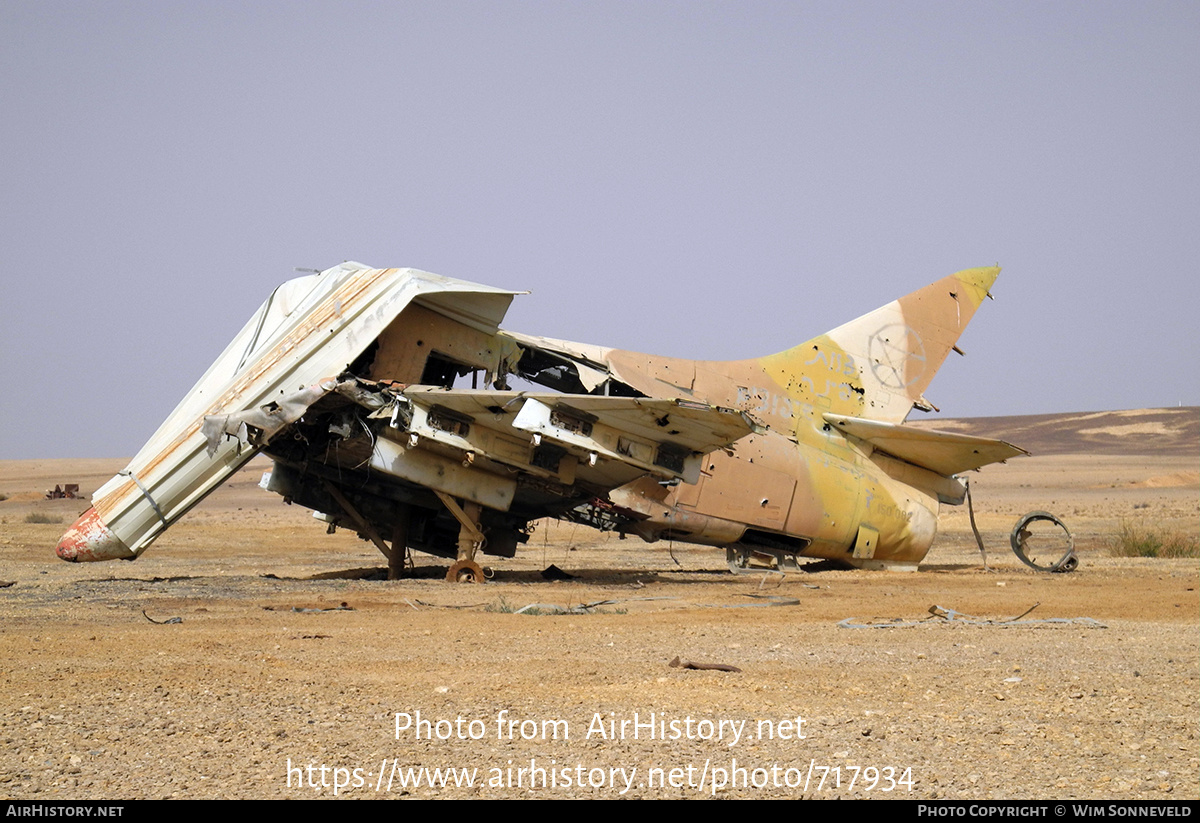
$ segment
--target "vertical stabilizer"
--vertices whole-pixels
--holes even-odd
[[[763,367],[798,400],[812,402],[805,394],[832,397],[819,411],[896,423],[902,422],[915,405],[924,405],[923,393],[975,313],[1001,270],[997,266],[964,270],[925,287],[791,349],[762,359]],[[832,371],[842,380],[839,391],[821,395],[820,384],[828,382]]]

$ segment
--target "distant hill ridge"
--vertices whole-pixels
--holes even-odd
[[[1037,455],[1088,454],[1123,455],[1190,456],[1200,460],[1200,406],[1153,409],[988,417],[909,420],[908,424],[918,428],[937,429],[1004,440]]]

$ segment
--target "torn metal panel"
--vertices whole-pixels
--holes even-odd
[[[231,414],[205,416],[201,428],[207,444],[207,452],[210,457],[216,453],[224,437],[230,437],[243,444],[256,448],[264,446],[282,429],[296,422],[319,400],[334,392],[338,393],[369,412],[375,412],[394,404],[399,391],[379,384],[371,385],[363,381],[351,378],[342,380],[328,379],[258,407]]]
[[[583,365],[602,373],[609,372],[606,363],[608,355],[615,350],[606,347],[525,334],[506,329],[502,334],[510,338],[524,348],[542,350],[556,353],[569,360]]]
[[[520,348],[523,357],[508,361],[514,372],[536,383],[568,392],[572,380],[576,381],[582,393],[604,393],[602,389],[613,376],[609,368],[604,362],[610,350],[600,347],[504,331],[500,335],[507,338]]]

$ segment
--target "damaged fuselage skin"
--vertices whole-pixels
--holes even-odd
[[[134,559],[170,525],[258,452],[276,462],[262,485],[375,543],[398,572],[410,548],[457,560],[458,579],[479,579],[476,553],[512,557],[537,518],[554,517],[639,536],[726,547],[732,569],[794,562],[797,556],[826,558],[862,567],[916,568],[934,540],[939,503],[963,503],[965,488],[954,475],[1025,452],[1004,442],[902,426],[912,408],[929,408],[922,394],[986,295],[1000,270],[990,267],[959,272],[787,351],[751,360],[720,362],[661,357],[504,331],[498,327],[515,293],[408,269],[372,269],[350,262],[279,287],[124,471],[96,492],[92,506],[60,541],[57,552],[65,560]],[[513,374],[546,391],[518,391],[507,387]]]

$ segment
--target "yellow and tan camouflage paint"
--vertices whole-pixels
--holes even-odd
[[[723,362],[685,360],[591,347],[590,357],[603,359],[619,379],[650,396],[684,396],[749,412],[768,429],[739,441],[733,455],[718,452],[708,457],[699,485],[677,487],[664,496],[649,489],[629,488],[613,492],[613,501],[650,515],[643,534],[657,529],[680,535],[685,519],[692,524],[691,539],[721,545],[739,525],[812,541],[803,554],[866,564],[914,567],[926,554],[936,531],[939,493],[947,487],[944,477],[882,455],[873,455],[870,443],[840,432],[821,416],[827,413],[900,424],[917,403],[989,291],[1000,270],[992,266],[958,272],[786,351],[750,360]],[[879,533],[872,551],[854,550],[862,527]]]

